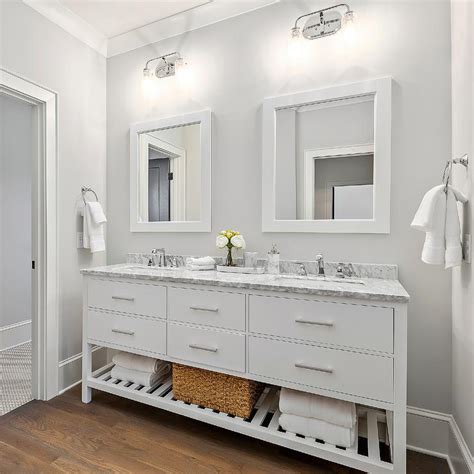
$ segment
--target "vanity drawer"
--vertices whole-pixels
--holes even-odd
[[[208,365],[214,367],[241,372],[245,372],[245,335],[234,334],[210,329],[201,329],[169,323],[168,324],[168,356],[176,358],[186,363],[186,361]]]
[[[136,284],[117,281],[100,280],[90,279],[88,285],[88,306],[98,308],[159,318],[166,318],[166,287],[146,284]]]
[[[370,355],[341,350],[316,347],[300,344],[254,337],[249,336],[249,373],[298,384],[335,391],[381,401],[393,402],[393,359],[389,357]]]
[[[237,330],[245,331],[245,295],[241,294],[183,288],[169,288],[168,293],[168,319],[173,320]]]
[[[285,337],[350,347],[393,353],[393,310],[389,308],[325,302],[277,297],[271,297],[251,295],[249,299],[249,331],[255,333]]]
[[[88,338],[93,340],[151,352],[158,354],[166,354],[166,322],[158,320],[136,317],[110,313],[103,313],[98,311],[88,310]]]

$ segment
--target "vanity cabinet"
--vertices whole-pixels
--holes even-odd
[[[164,275],[157,279],[84,273],[84,315],[83,402],[90,402],[92,388],[122,396],[309,454],[369,472],[404,472],[406,443],[406,333],[407,301],[385,299],[324,296],[314,293],[294,292],[248,287],[174,281]],[[259,381],[267,385],[251,419],[245,420],[174,400],[171,379],[152,387],[143,387],[111,378],[110,365],[92,373],[92,350],[95,345],[122,350]],[[279,428],[278,391],[280,387],[287,387],[358,403],[359,435],[368,439],[368,453],[359,453],[357,444],[348,450],[284,432]],[[390,445],[391,459],[382,458],[379,439]]]

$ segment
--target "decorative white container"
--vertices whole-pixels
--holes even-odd
[[[268,258],[267,273],[272,274],[279,274],[280,272],[280,254],[278,253],[268,253]]]

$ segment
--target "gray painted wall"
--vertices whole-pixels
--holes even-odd
[[[345,260],[357,262],[386,262],[399,264],[401,281],[412,295],[409,311],[408,368],[408,401],[411,405],[444,412],[451,412],[451,276],[443,269],[422,264],[420,257],[424,235],[409,228],[412,218],[425,192],[440,182],[444,161],[451,155],[450,7],[448,2],[387,2],[357,1],[350,3],[357,15],[358,41],[352,46],[345,45],[341,34],[311,43],[312,57],[303,73],[292,75],[288,69],[287,44],[290,28],[297,15],[306,13],[319,3],[294,1],[281,3],[111,58],[107,70],[107,135],[108,153],[107,168],[109,227],[108,257],[111,264],[125,261],[126,252],[141,251],[164,245],[169,252],[215,255],[214,234],[223,228],[236,228],[245,235],[249,249],[265,254],[276,241],[284,258],[311,258],[321,249],[329,260]],[[392,194],[390,235],[271,234],[261,232],[261,104],[264,97],[373,78],[390,74],[395,80],[393,96]],[[129,233],[129,123],[198,110],[206,107],[213,111],[213,173],[212,198],[213,232],[209,234],[161,234]],[[190,64],[194,80],[188,96],[173,93],[173,82],[164,83],[161,98],[154,104],[144,103],[141,92],[141,74],[146,60],[159,54],[179,50]]]
[[[451,9],[452,39],[452,109],[453,131],[452,135],[453,155],[458,156],[468,153],[471,161],[470,172],[460,167],[456,167],[455,184],[470,193],[471,201],[464,208],[464,233],[473,233],[474,209],[472,203],[472,192],[474,181],[472,166],[474,158],[474,47],[474,6],[472,2],[453,1]],[[474,268],[473,264],[464,264],[453,272],[453,306],[452,339],[453,351],[452,388],[453,414],[471,451],[474,455]]]
[[[82,280],[79,272],[80,268],[105,264],[105,253],[92,255],[89,251],[76,249],[76,231],[81,228],[75,205],[80,202],[80,185],[88,185],[94,188],[105,206],[105,194],[106,126],[105,93],[106,61],[102,56],[18,0],[2,2],[0,37],[1,50],[0,66],[55,91],[58,95],[58,230],[59,288],[60,358],[62,360],[81,352],[82,314]]]
[[[31,273],[32,237],[32,192],[33,110],[30,104],[0,94],[0,327],[17,323],[31,319],[32,289]]]

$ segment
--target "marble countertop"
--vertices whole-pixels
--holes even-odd
[[[344,282],[324,281],[278,278],[278,275],[262,274],[255,275],[232,273],[223,273],[215,271],[190,271],[183,268],[178,268],[171,270],[165,270],[158,268],[142,267],[135,264],[119,264],[80,270],[83,275],[105,277],[158,281],[174,283],[195,284],[223,287],[273,291],[334,297],[344,297],[377,301],[405,303],[409,301],[409,295],[398,280],[377,278],[358,278],[363,284]]]

